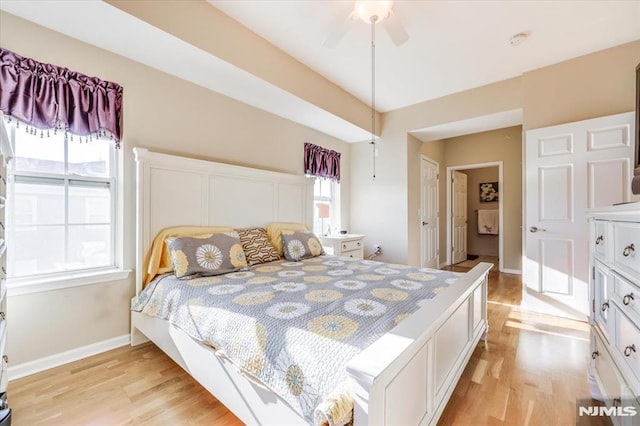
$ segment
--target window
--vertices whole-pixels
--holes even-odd
[[[316,178],[314,188],[314,232],[319,235],[324,235],[337,232],[340,228],[340,184],[332,180]]]
[[[87,141],[77,136],[68,135],[67,142],[63,131],[37,131],[36,135],[25,131],[23,125],[15,129],[15,121],[7,125],[15,150],[15,156],[8,171],[7,222],[8,258],[8,278],[56,277],[71,272],[87,272],[115,268],[116,157],[114,141],[106,139],[95,139]]]

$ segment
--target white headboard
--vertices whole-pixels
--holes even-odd
[[[244,227],[263,226],[270,222],[290,222],[303,223],[311,230],[313,226],[312,204],[313,200],[313,179],[300,175],[294,175],[158,153],[142,148],[133,148],[137,168],[136,237],[136,295],[141,291],[144,256],[157,232],[166,227],[183,225]]]

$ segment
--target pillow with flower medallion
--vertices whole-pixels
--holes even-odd
[[[218,275],[236,271],[247,266],[246,258],[237,232],[224,232],[211,235],[188,237],[167,238],[166,241],[172,261],[174,271],[176,278],[189,278],[193,276],[205,276]]]
[[[297,261],[325,254],[323,248],[318,238],[313,232],[307,231],[302,231],[282,230],[282,238],[284,257],[288,260],[293,261]]]
[[[283,243],[281,235],[283,230],[298,231],[306,231],[307,227],[303,224],[299,223],[281,222],[272,222],[267,224],[266,229],[268,236],[269,240],[276,249],[279,255],[284,256]]]

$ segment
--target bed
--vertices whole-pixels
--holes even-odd
[[[308,424],[318,420],[310,418],[309,409],[274,391],[276,387],[244,368],[239,368],[240,362],[213,337],[208,342],[200,329],[167,319],[168,315],[150,315],[141,299],[152,297],[148,287],[144,290],[144,257],[157,233],[164,228],[182,225],[207,226],[223,225],[238,228],[281,222],[299,223],[312,227],[313,180],[300,176],[157,153],[134,147],[137,170],[136,243],[136,294],[131,321],[131,344],[136,345],[150,340],[166,353],[246,424]],[[402,288],[402,293],[420,290],[415,309],[386,331],[372,330],[366,345],[355,349],[340,368],[350,395],[348,410],[356,426],[374,424],[436,424],[475,347],[487,332],[486,304],[489,264],[480,264],[471,271],[456,278],[446,272],[323,256],[319,256],[299,262],[276,261],[231,277],[220,276],[213,281],[236,280],[226,284],[230,292],[249,283],[236,281],[259,278],[254,274],[264,272],[267,276],[252,283],[267,283],[271,286],[286,284],[266,280],[282,271],[283,278],[300,277],[304,272],[288,273],[292,270],[307,270],[307,278],[325,275],[327,284],[335,290],[313,288],[317,292],[350,293],[351,289],[336,292],[342,274],[356,272],[361,277],[389,274],[391,280],[413,288]],[[155,278],[163,289],[180,288],[171,273]],[[382,303],[373,302],[367,309],[389,311],[388,320],[401,316]],[[349,341],[347,352],[358,345]],[[442,279],[434,279],[438,274],[444,274]]]

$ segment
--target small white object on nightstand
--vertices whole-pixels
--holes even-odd
[[[345,234],[341,235],[318,236],[326,253],[342,257],[350,257],[356,259],[364,259],[364,245],[363,240],[366,235],[356,234]]]

